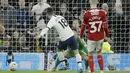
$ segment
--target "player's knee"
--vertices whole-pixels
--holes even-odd
[[[88,54],[89,56],[93,56],[94,51],[90,52]]]
[[[101,52],[102,50],[101,49],[97,51],[97,55],[101,55],[102,53]]]
[[[78,49],[74,50],[73,51],[75,55],[79,53],[78,50]]]
[[[68,52],[63,52],[64,57],[66,58],[70,57],[69,56]]]
[[[69,58],[69,56],[68,55],[64,55],[65,58]]]
[[[87,55],[83,55],[85,54],[81,55],[82,59],[84,60],[88,60],[88,59]]]

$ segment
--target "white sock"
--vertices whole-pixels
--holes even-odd
[[[82,59],[79,53],[75,55],[78,66],[79,69],[82,69]]]
[[[65,60],[64,56],[62,52],[57,52],[58,57],[61,62],[62,60],[61,64],[64,66],[62,67],[66,67],[65,61],[63,60]]]

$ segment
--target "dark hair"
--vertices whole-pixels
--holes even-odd
[[[8,55],[12,55],[13,54],[11,50],[10,52],[9,50]]]
[[[54,12],[52,7],[50,7],[46,9],[47,14],[52,15]]]

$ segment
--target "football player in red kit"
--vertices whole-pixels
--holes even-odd
[[[87,48],[89,53],[88,62],[88,63],[90,67],[91,73],[94,73],[94,64],[93,55],[95,48],[97,52],[98,63],[101,71],[101,73],[103,73],[104,64],[103,63],[103,58],[101,52],[102,45],[104,41],[105,40],[103,39],[108,40],[109,36],[109,32],[108,28],[107,19],[105,11],[102,10],[97,8],[98,0],[90,0],[90,3],[91,9],[85,12],[83,17],[83,21],[81,29],[80,36],[82,39],[84,31],[86,28],[86,24],[88,27],[88,35]]]

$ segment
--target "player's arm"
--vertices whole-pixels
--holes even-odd
[[[31,16],[34,16],[35,10],[35,8],[37,7],[33,6],[31,12]]]
[[[82,24],[80,34],[80,38],[82,38],[85,30],[86,26],[85,24]]]
[[[40,36],[42,36],[47,33],[50,28],[48,27],[47,27],[41,31]]]
[[[109,38],[109,31],[107,22],[107,18],[105,12],[104,12],[103,16],[104,14],[103,19],[103,25],[105,33],[107,38]]]
[[[83,17],[83,21],[80,32],[80,38],[84,37],[83,36],[83,34],[86,28],[87,20],[86,12],[85,12]]]
[[[46,28],[41,31],[40,35],[39,35],[36,37],[37,39],[40,38],[40,37],[45,35],[48,31],[49,30],[54,26],[53,22],[54,23],[51,19],[48,23]]]
[[[108,24],[106,23],[104,23],[104,28],[106,36],[107,37],[109,37],[109,33]]]

